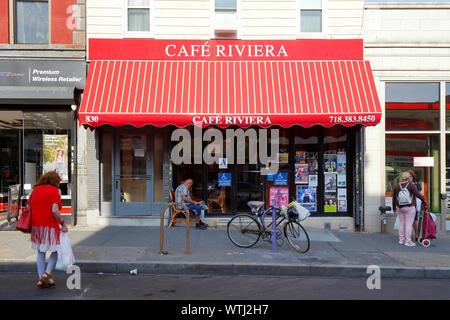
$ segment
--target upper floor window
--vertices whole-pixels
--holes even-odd
[[[151,25],[150,21],[151,17],[151,0],[126,0],[126,14],[127,20],[126,31],[130,33],[147,33],[151,31]]]
[[[237,37],[238,29],[238,5],[239,5],[237,0],[215,0],[211,2],[211,8],[212,18],[211,20],[212,28],[211,27],[212,32],[211,37],[218,39],[234,39]]]
[[[40,0],[36,1],[26,0],[16,0],[15,5],[15,42],[19,44],[49,44],[49,6],[47,0]]]
[[[324,20],[323,15],[324,8],[323,7],[323,0],[299,0],[299,9],[300,29],[300,33],[323,33],[323,24]]]
[[[215,11],[218,12],[236,12],[237,10],[237,0],[215,0]]]

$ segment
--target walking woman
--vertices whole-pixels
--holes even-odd
[[[57,172],[48,172],[40,177],[33,189],[28,202],[31,206],[32,213],[31,216],[31,235],[32,249],[37,250],[37,268],[39,279],[37,286],[39,288],[45,288],[56,285],[52,277],[52,273],[57,263],[57,252],[60,242],[60,231],[67,232],[68,230],[59,212],[62,207],[59,187],[61,179]],[[51,252],[47,267],[45,266],[46,254],[47,251]]]
[[[394,213],[398,214],[400,224],[399,227],[399,244],[410,246],[415,246],[415,243],[411,241],[411,236],[416,210],[416,198],[420,198],[425,209],[427,205],[425,198],[419,192],[414,184],[410,181],[412,178],[410,172],[403,172],[400,177],[400,183],[394,186],[393,201]]]

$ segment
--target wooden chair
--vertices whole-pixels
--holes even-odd
[[[182,209],[178,209],[176,205],[174,203],[171,207],[171,214],[170,218],[168,222],[168,227],[170,227],[174,226],[176,222],[185,222],[185,211]],[[170,199],[173,204],[175,201],[175,195],[173,190],[169,190]],[[192,217],[191,211],[189,209],[189,214],[191,214],[191,223],[193,220],[195,221]],[[182,215],[184,217],[178,217],[178,215]]]
[[[214,205],[218,205],[220,207],[220,211],[223,213],[227,212],[226,211],[225,202],[225,188],[222,187],[220,193],[218,197],[208,198],[208,204],[207,202],[208,207],[208,211],[211,212],[213,211],[213,207]]]

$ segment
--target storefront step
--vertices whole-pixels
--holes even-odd
[[[113,226],[160,226],[160,217],[155,215],[156,216],[142,216],[112,217],[97,217],[95,221],[89,220],[88,224],[104,225]],[[203,221],[210,225],[210,227],[226,227],[228,222],[231,217],[221,217],[219,218],[214,217],[210,218],[205,218]],[[167,217],[164,220],[164,226],[168,225]],[[179,222],[178,225],[184,225],[184,222]]]
[[[89,220],[87,224],[91,225],[114,226],[160,226],[160,218],[158,214],[153,216],[130,216],[122,217],[114,216],[104,217],[100,216]],[[350,217],[311,217],[301,222],[304,227],[311,227],[320,229],[343,230],[354,231],[353,219]],[[225,217],[206,217],[202,220],[210,226],[210,228],[225,229],[229,220],[233,216],[227,216]],[[164,226],[168,225],[167,217],[164,218]],[[184,225],[184,222],[178,222],[177,225]],[[193,226],[192,222],[191,226]]]

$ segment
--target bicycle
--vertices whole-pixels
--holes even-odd
[[[277,244],[279,245],[282,232],[290,245],[296,252],[305,253],[310,249],[310,241],[309,236],[306,231],[300,223],[294,206],[299,204],[291,203],[282,207],[271,206],[264,212],[264,202],[256,201],[251,201],[247,203],[250,206],[252,214],[246,213],[240,213],[234,216],[227,224],[227,234],[230,241],[239,247],[245,248],[249,248],[256,244],[260,238],[271,241],[272,237],[270,230],[272,223],[265,225],[265,218],[267,214],[272,213],[274,208],[276,212]]]

